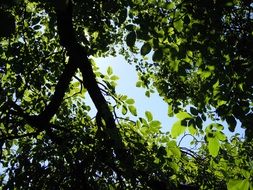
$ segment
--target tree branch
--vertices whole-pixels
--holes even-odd
[[[70,1],[58,0],[56,3],[57,25],[60,39],[60,44],[65,47],[69,56],[69,63],[72,65],[76,65],[80,70],[84,79],[85,86],[96,108],[101,119],[105,119],[106,127],[109,128],[115,128],[116,130],[116,125],[114,120],[113,115],[97,83],[95,75],[93,71],[91,62],[89,61],[88,56],[86,52],[84,47],[79,44],[76,40],[75,34],[72,21],[72,2]]]
[[[76,64],[70,61],[69,61],[60,77],[58,82],[55,88],[55,91],[52,97],[50,103],[46,106],[45,110],[39,115],[43,118],[43,120],[49,123],[50,120],[53,116],[58,110],[66,92],[69,86],[69,84],[77,69]]]
[[[80,70],[82,74],[85,85],[89,94],[98,112],[96,118],[100,121],[96,122],[102,127],[111,130],[107,130],[103,133],[104,135],[105,144],[110,148],[113,147],[115,151],[110,153],[115,154],[117,157],[124,166],[128,165],[130,167],[126,168],[131,174],[131,165],[129,161],[133,161],[133,158],[130,158],[131,156],[127,151],[122,140],[119,129],[116,126],[114,118],[112,113],[97,83],[95,75],[93,71],[91,62],[89,61],[88,56],[86,52],[84,47],[79,44],[76,40],[72,20],[72,2],[68,1],[68,5],[64,4],[64,6],[59,7],[59,2],[56,6],[57,21],[58,33],[60,37],[60,44],[65,47],[69,56],[69,60],[70,64],[75,64]],[[105,122],[105,126],[102,126],[102,120],[106,121]],[[59,0],[61,5],[64,2],[66,3],[67,1],[61,1]]]
[[[69,132],[69,130],[63,127],[59,126],[56,125],[49,122],[50,121],[45,121],[43,117],[39,115],[40,116],[32,116],[26,113],[25,112],[22,108],[15,103],[11,101],[9,101],[6,103],[9,108],[11,108],[11,114],[16,115],[23,118],[28,124],[37,129],[40,131],[44,131],[48,132],[49,135],[52,135],[52,129],[60,130],[62,131]]]

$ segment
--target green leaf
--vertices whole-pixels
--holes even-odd
[[[166,8],[169,9],[174,9],[176,6],[174,2],[170,2],[168,3]]]
[[[0,129],[1,131],[5,129],[4,124],[2,123],[0,123]]]
[[[149,131],[147,127],[141,127],[140,131],[143,136],[148,136],[149,135]]]
[[[150,97],[150,91],[146,91],[145,94],[145,96]]]
[[[205,79],[209,78],[212,74],[211,72],[207,71],[203,71],[201,75],[203,79]]]
[[[143,86],[143,81],[137,81],[136,86],[136,87],[140,87]]]
[[[171,134],[172,138],[175,138],[184,133],[186,129],[187,128],[181,125],[181,121],[182,120],[178,121],[177,122],[173,124],[171,131]]]
[[[145,56],[146,55],[150,52],[152,48],[150,44],[148,43],[144,43],[142,47],[141,48],[141,55]]]
[[[179,147],[177,146],[176,141],[171,140],[165,145],[167,145],[166,148],[167,156],[169,157],[173,156],[174,157],[180,158],[181,156],[181,151]]]
[[[112,75],[113,74],[113,70],[111,66],[110,65],[107,69],[107,73],[108,75]]]
[[[172,24],[174,25],[174,26],[177,31],[180,32],[183,30],[183,25],[184,23],[182,19],[180,19]]]
[[[220,148],[220,144],[218,139],[216,138],[210,137],[208,138],[207,136],[208,144],[208,149],[211,156],[216,157],[218,154]]]
[[[249,180],[247,179],[241,180],[235,179],[231,179],[227,184],[227,186],[228,190],[249,190],[250,184]]]
[[[128,104],[134,104],[135,102],[135,100],[130,98],[131,99],[127,99],[125,102]]]
[[[219,131],[217,131],[216,134],[217,138],[221,141],[226,141],[227,137],[226,136],[223,132]]]
[[[115,80],[119,80],[119,77],[115,75],[114,74],[111,78],[110,76],[110,80],[117,81]]]
[[[92,33],[91,36],[92,36],[94,41],[96,41],[97,37],[98,39],[99,33],[100,32],[96,31]]]
[[[146,118],[147,118],[149,122],[153,120],[153,117],[151,112],[147,111],[145,112]]]
[[[163,51],[160,49],[159,49],[155,51],[152,57],[152,59],[154,62],[158,62],[162,60],[163,56]]]
[[[125,115],[126,115],[127,111],[128,111],[127,107],[123,105],[122,108],[122,114]]]
[[[168,116],[171,117],[174,115],[173,109],[172,105],[168,105]]]
[[[135,106],[129,105],[131,106],[128,106],[129,111],[130,111],[133,116],[137,116],[137,111]]]
[[[160,129],[161,127],[161,122],[156,120],[155,121],[151,121],[149,124],[151,128],[153,128]]]
[[[79,81],[77,81],[72,84],[73,86],[73,88],[77,88],[81,86],[79,85],[81,85]]]
[[[217,123],[214,125],[218,131],[222,131],[224,128],[224,126],[218,123]]]
[[[192,116],[186,112],[180,112],[176,114],[176,117],[181,120],[188,118],[192,118]]]
[[[23,99],[28,102],[32,101],[31,100],[31,91],[27,90],[24,92],[24,94]]]
[[[135,45],[136,39],[136,34],[134,31],[129,33],[128,34],[126,37],[126,42],[127,46],[132,47]]]
[[[139,120],[142,124],[147,125],[147,121],[143,118],[139,118]]]
[[[127,96],[125,95],[124,95],[120,97],[120,100],[123,101],[127,100]]]
[[[249,173],[251,172],[243,169],[242,168],[241,172],[243,176],[247,179],[249,179],[251,174]]]
[[[136,121],[136,125],[139,129],[141,127],[141,123],[140,120],[138,120]]]
[[[188,130],[191,135],[195,135],[197,133],[197,129],[192,125],[188,127]]]

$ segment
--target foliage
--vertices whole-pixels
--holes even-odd
[[[152,80],[153,83],[148,86],[157,88],[158,92],[164,97],[175,113],[179,112],[186,105],[193,104],[200,113],[216,117],[227,122],[231,131],[234,131],[238,119],[246,130],[247,137],[251,138],[253,133],[251,128],[252,114],[252,57],[253,53],[252,18],[252,2],[236,0],[218,1],[209,0],[204,2],[200,0],[187,0],[185,1],[174,1],[170,2],[160,1],[159,5],[150,1],[143,1],[135,6],[143,6],[142,11],[134,10],[137,18],[130,19],[140,42],[143,42],[140,52],[144,56],[153,50],[152,60],[140,59],[138,69],[142,72],[142,77],[146,82]],[[151,48],[144,52],[148,43]]]
[[[224,0],[220,1],[180,0],[167,1],[161,0],[99,0],[75,1],[21,0],[3,0],[0,5],[0,159],[0,181],[3,189],[194,189],[215,189],[244,190],[253,189],[252,110],[252,50],[253,38],[252,17],[253,3],[248,0]],[[151,112],[145,111],[145,117],[139,117],[134,99],[116,92],[118,76],[114,75],[112,67],[108,67],[106,73],[101,73],[91,57],[107,57],[105,56],[121,54],[131,63],[135,62],[140,77],[135,86],[145,88],[147,97],[157,90],[168,104],[168,116],[176,116],[178,120],[172,127],[171,132],[164,133],[160,130],[162,124],[154,118]],[[219,121],[227,121],[229,130],[233,131],[239,121],[246,130],[246,140],[241,138],[236,134],[229,138],[223,131],[224,127]],[[196,149],[180,147],[180,142],[187,136],[193,137],[191,143]],[[91,117],[91,107],[86,103],[88,92],[97,110],[96,117]],[[207,127],[203,125],[207,117],[212,120]]]

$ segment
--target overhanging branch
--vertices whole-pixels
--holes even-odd
[[[40,115],[43,120],[49,122],[50,120],[53,116],[58,110],[60,106],[60,105],[63,100],[65,93],[67,90],[70,82],[77,69],[76,64],[71,61],[69,61],[60,77],[58,82],[55,88],[55,91],[52,97],[50,102],[46,107],[45,109]]]

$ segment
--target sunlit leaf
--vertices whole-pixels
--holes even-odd
[[[188,127],[188,131],[189,131],[191,135],[195,135],[197,133],[197,129],[195,127],[191,125],[191,126]]]
[[[107,69],[107,73],[108,75],[112,75],[113,74],[113,70],[111,66],[110,65]]]
[[[218,131],[222,131],[224,128],[224,126],[218,123],[216,124],[215,125],[215,126]]]
[[[143,85],[143,81],[137,81],[136,83],[136,87],[142,87]]]
[[[122,114],[125,115],[126,115],[127,111],[128,111],[126,106],[123,105],[122,108]]]
[[[242,168],[241,172],[243,176],[247,179],[249,179],[251,174],[250,171],[244,170]]]
[[[133,116],[137,116],[137,111],[135,106],[129,105],[131,106],[128,106],[129,111],[130,111]]]
[[[180,32],[183,30],[183,24],[184,24],[183,20],[179,19],[179,20],[173,23],[174,26],[177,31]]]
[[[219,140],[221,141],[225,141],[227,139],[226,135],[222,132],[221,131],[217,131],[216,135]]]
[[[170,1],[167,5],[167,9],[174,9],[175,7],[175,3],[171,1],[171,3]]]
[[[241,180],[235,179],[231,179],[227,184],[227,186],[228,190],[249,190],[250,184],[248,179]]]
[[[186,127],[181,125],[181,121],[177,121],[177,122],[173,124],[171,131],[171,134],[172,138],[175,138],[184,133],[186,129]]]
[[[173,109],[172,105],[169,104],[168,107],[168,116],[171,117],[172,117],[174,113],[173,114]]]
[[[165,145],[167,145],[166,148],[167,155],[168,157],[173,156],[179,158],[181,157],[181,152],[179,148],[176,143],[176,141],[171,140]]]
[[[220,144],[218,139],[213,137],[209,137],[211,138],[207,138],[208,142],[208,149],[211,156],[216,157],[218,155],[220,147]]]
[[[192,118],[192,116],[186,112],[180,112],[176,114],[176,116],[177,118],[182,120],[188,118]]]
[[[131,98],[129,100],[128,98],[125,102],[128,104],[134,104],[135,102],[135,100]]]
[[[139,118],[139,120],[142,124],[147,125],[148,122],[143,118]]]
[[[110,80],[116,80],[114,81],[119,80],[119,77],[115,75],[114,74],[111,78],[110,76]]]
[[[151,112],[147,111],[146,110],[145,115],[149,122],[153,120],[153,117]]]
[[[161,127],[161,122],[156,120],[155,121],[151,121],[150,123],[150,127],[153,128],[160,129]]]

